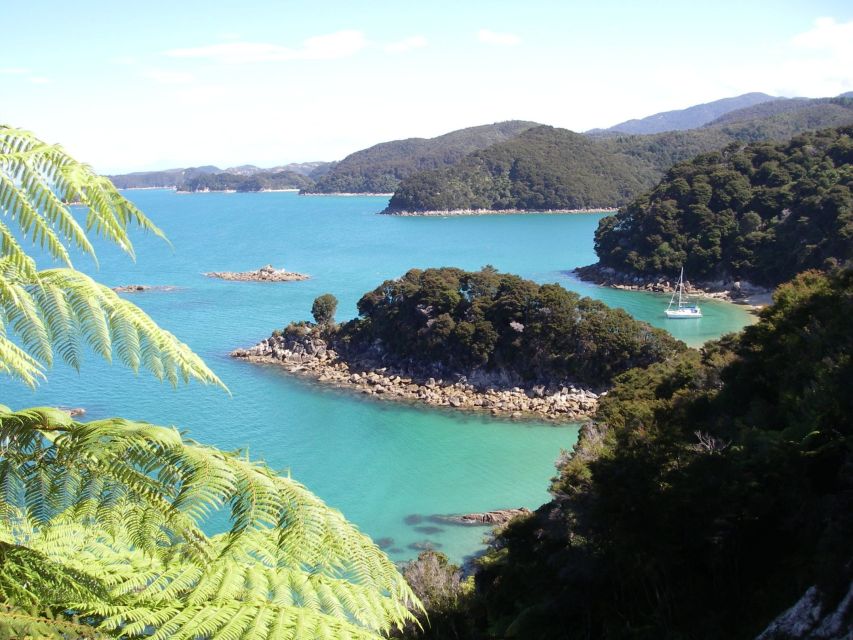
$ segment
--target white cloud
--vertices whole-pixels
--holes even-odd
[[[30,69],[19,67],[7,67],[5,68],[0,68],[0,74],[18,75],[30,73]]]
[[[417,35],[396,42],[392,42],[382,47],[384,51],[390,53],[400,53],[419,48],[425,47],[428,43],[427,39],[423,36]]]
[[[843,57],[848,61],[853,55],[853,22],[839,23],[832,17],[823,17],[815,20],[814,26],[807,31],[799,34],[792,38],[792,44],[797,48],[829,52]]]
[[[366,46],[366,40],[362,32],[353,30],[345,30],[330,34],[312,37],[305,40],[300,48],[295,49],[271,43],[231,42],[193,48],[174,49],[166,52],[167,57],[207,59],[217,62],[228,64],[298,60],[313,60],[336,59],[352,56]]]
[[[150,69],[143,72],[143,76],[156,82],[162,84],[177,85],[188,84],[194,80],[193,75],[188,73],[176,71],[157,69]]]
[[[134,56],[128,56],[119,56],[112,59],[111,61],[113,64],[126,65],[134,65],[138,63],[138,58]]]
[[[484,43],[507,46],[520,45],[521,39],[518,35],[510,33],[495,32],[487,29],[481,29],[478,33],[478,40]]]
[[[51,82],[49,78],[44,77],[40,76],[31,76],[29,79],[30,82],[34,84],[47,84]]]

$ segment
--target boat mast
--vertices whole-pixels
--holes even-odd
[[[683,280],[683,267],[682,265],[678,286],[678,304],[679,310],[682,306],[682,302]]]

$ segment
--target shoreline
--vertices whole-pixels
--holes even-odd
[[[365,192],[340,192],[322,193],[304,192],[300,190],[299,195],[302,196],[317,196],[321,197],[328,196],[332,196],[355,197],[360,196],[383,197],[390,197],[394,195],[393,193]]]
[[[500,210],[492,209],[468,209],[446,210],[406,211],[394,211],[382,210],[378,215],[383,215],[403,217],[439,217],[462,216],[505,215],[530,214],[575,214],[598,213],[615,213],[618,208],[588,208],[584,209],[504,209]]]
[[[743,281],[698,282],[695,284],[685,281],[685,293],[700,298],[715,300],[748,307],[752,314],[772,303],[772,290]],[[653,293],[672,294],[675,290],[674,279],[663,275],[641,277],[618,272],[614,269],[595,264],[575,268],[570,272],[582,281],[615,289]]]
[[[118,189],[119,191],[138,190],[168,190],[177,191],[177,186],[156,186],[154,187],[126,187]]]
[[[536,420],[557,423],[588,420],[597,408],[599,395],[587,390],[570,385],[548,390],[541,384],[526,389],[519,387],[476,387],[460,376],[457,381],[422,377],[387,367],[372,367],[369,363],[345,360],[324,339],[307,336],[280,335],[268,338],[247,349],[236,349],[228,355],[255,364],[276,365],[291,374],[336,388],[345,389],[382,400],[389,400],[414,405],[420,404],[519,420]]]

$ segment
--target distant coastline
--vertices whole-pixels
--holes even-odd
[[[148,190],[169,190],[176,191],[178,187],[172,186],[155,186],[151,187],[125,187],[118,190],[121,191],[125,191]]]
[[[340,192],[322,193],[304,192],[300,191],[300,196],[347,196],[345,197],[361,196],[390,197],[394,195],[393,193],[356,192]]]
[[[379,214],[384,215],[406,217],[430,217],[497,215],[530,214],[574,214],[597,213],[615,213],[618,208],[586,208],[582,209],[480,209],[437,210],[417,211],[390,211],[384,210]]]

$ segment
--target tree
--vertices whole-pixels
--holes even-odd
[[[316,298],[313,303],[311,312],[317,324],[323,325],[327,325],[333,322],[338,303],[337,299],[333,294],[326,293]]]
[[[406,607],[420,605],[393,564],[369,539],[300,484],[236,453],[227,453],[186,440],[174,429],[116,418],[83,423],[54,408],[16,410],[0,405],[0,637],[50,637],[259,638],[327,637],[372,638],[413,618]],[[115,357],[135,370],[142,367],[175,385],[182,379],[224,385],[186,345],[155,324],[143,311],[72,267],[70,248],[96,258],[88,235],[98,234],[134,255],[128,231],[133,224],[162,237],[162,233],[103,177],[24,130],[0,128],[0,370],[30,386],[36,385],[57,355],[79,369],[84,344],[107,359]],[[65,266],[40,271],[20,241],[36,244]],[[216,511],[228,517],[224,533],[208,536],[204,525]],[[69,207],[70,201],[85,206],[85,229]]]

